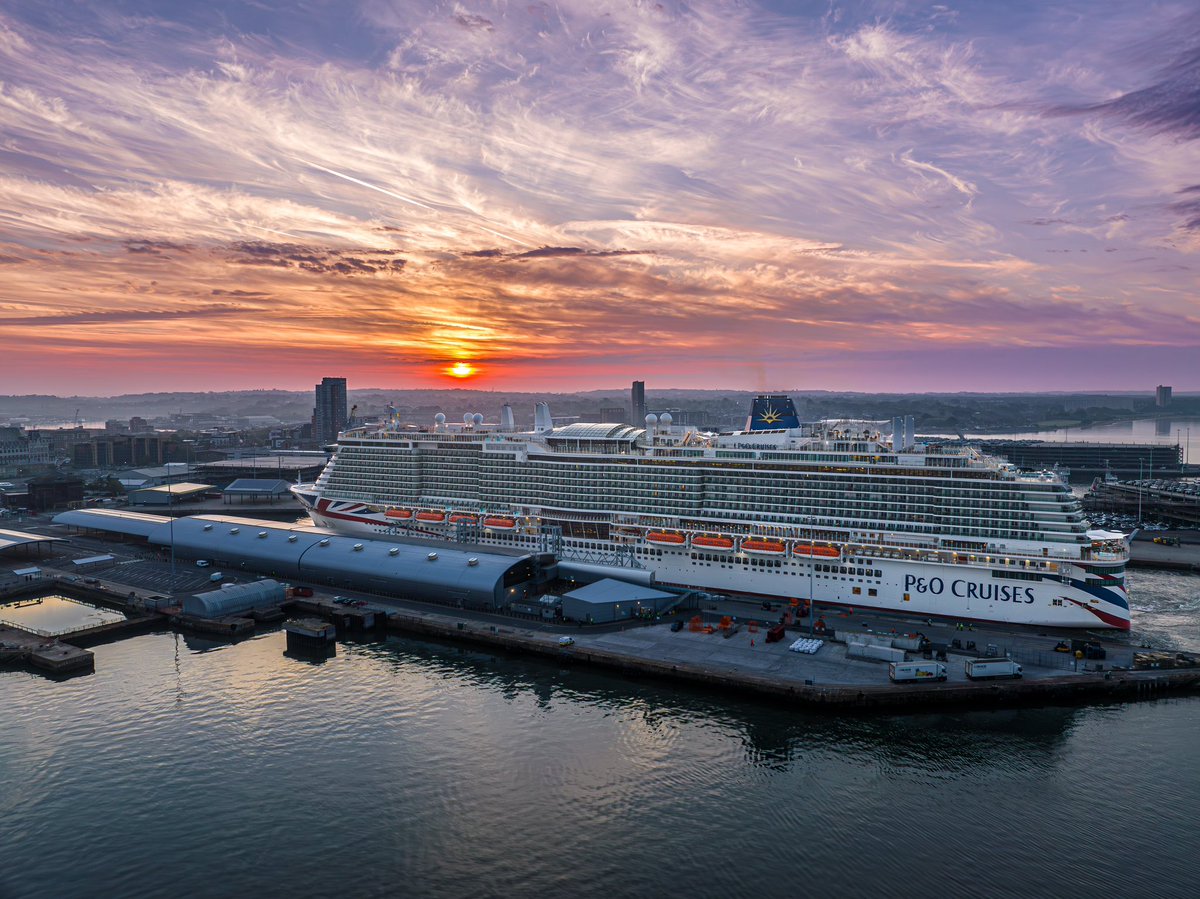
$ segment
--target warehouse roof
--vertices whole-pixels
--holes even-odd
[[[676,598],[676,594],[658,590],[642,585],[606,578],[573,590],[563,595],[577,601],[596,604],[603,604],[615,602],[633,602]]]
[[[78,509],[57,514],[53,519],[54,524],[63,524],[76,527],[134,536],[147,537],[159,526],[167,526],[172,519],[168,516],[164,516],[116,509]]]
[[[267,495],[273,496],[289,494],[291,483],[285,480],[275,479],[240,478],[234,481],[223,490],[225,495]]]
[[[212,485],[203,484],[192,482],[179,482],[181,483],[166,484],[145,488],[135,492],[180,496],[189,496],[212,489]]]
[[[8,549],[16,546],[31,545],[44,542],[55,542],[62,538],[4,529],[0,529],[0,550]]]

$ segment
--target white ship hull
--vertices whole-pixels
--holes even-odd
[[[1064,628],[1129,628],[1129,600],[1123,587],[1085,584],[1085,570],[1069,561],[1056,562],[1053,571],[1030,576],[1027,567],[997,574],[996,565],[956,564],[877,557],[861,551],[843,558],[803,557],[803,547],[774,559],[749,553],[714,551],[705,547],[670,546],[563,537],[561,551],[562,558],[601,564],[623,564],[652,571],[656,583],[719,593],[745,595],[786,602],[793,599],[965,621],[985,621]],[[343,533],[375,537],[399,536],[454,540],[453,526],[414,521],[397,524],[369,511],[361,504],[332,502],[297,489],[315,524]],[[525,527],[506,534],[480,529],[478,543],[534,551],[544,548],[544,538],[533,528]]]

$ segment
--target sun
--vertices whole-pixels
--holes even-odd
[[[477,372],[477,368],[467,362],[461,361],[450,366],[443,371],[450,377],[461,379],[466,379],[474,376]]]

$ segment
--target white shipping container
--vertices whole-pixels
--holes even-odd
[[[968,659],[965,664],[966,676],[971,679],[1001,678],[1005,677],[1018,678],[1022,677],[1023,670],[1021,666],[1009,658],[980,658],[978,659]]]
[[[889,677],[894,682],[931,681],[931,680],[942,681],[946,680],[947,674],[947,666],[941,663],[926,661],[915,661],[913,662],[892,662],[889,667]]]

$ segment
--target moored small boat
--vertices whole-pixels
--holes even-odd
[[[461,513],[457,513],[450,516],[450,523],[455,524],[461,523],[470,524],[475,524],[478,520],[477,516],[471,514]]]
[[[685,543],[686,539],[682,534],[667,532],[648,532],[645,539],[648,543],[664,545],[680,545]]]
[[[490,529],[497,530],[512,530],[516,528],[516,524],[515,520],[511,518],[495,517],[488,517],[483,520],[483,526]]]
[[[413,514],[411,510],[407,509],[388,509],[385,513],[385,517],[389,519],[404,520],[411,519]]]
[[[441,522],[445,521],[446,516],[444,512],[428,511],[417,512],[416,518],[421,521],[428,522]]]

